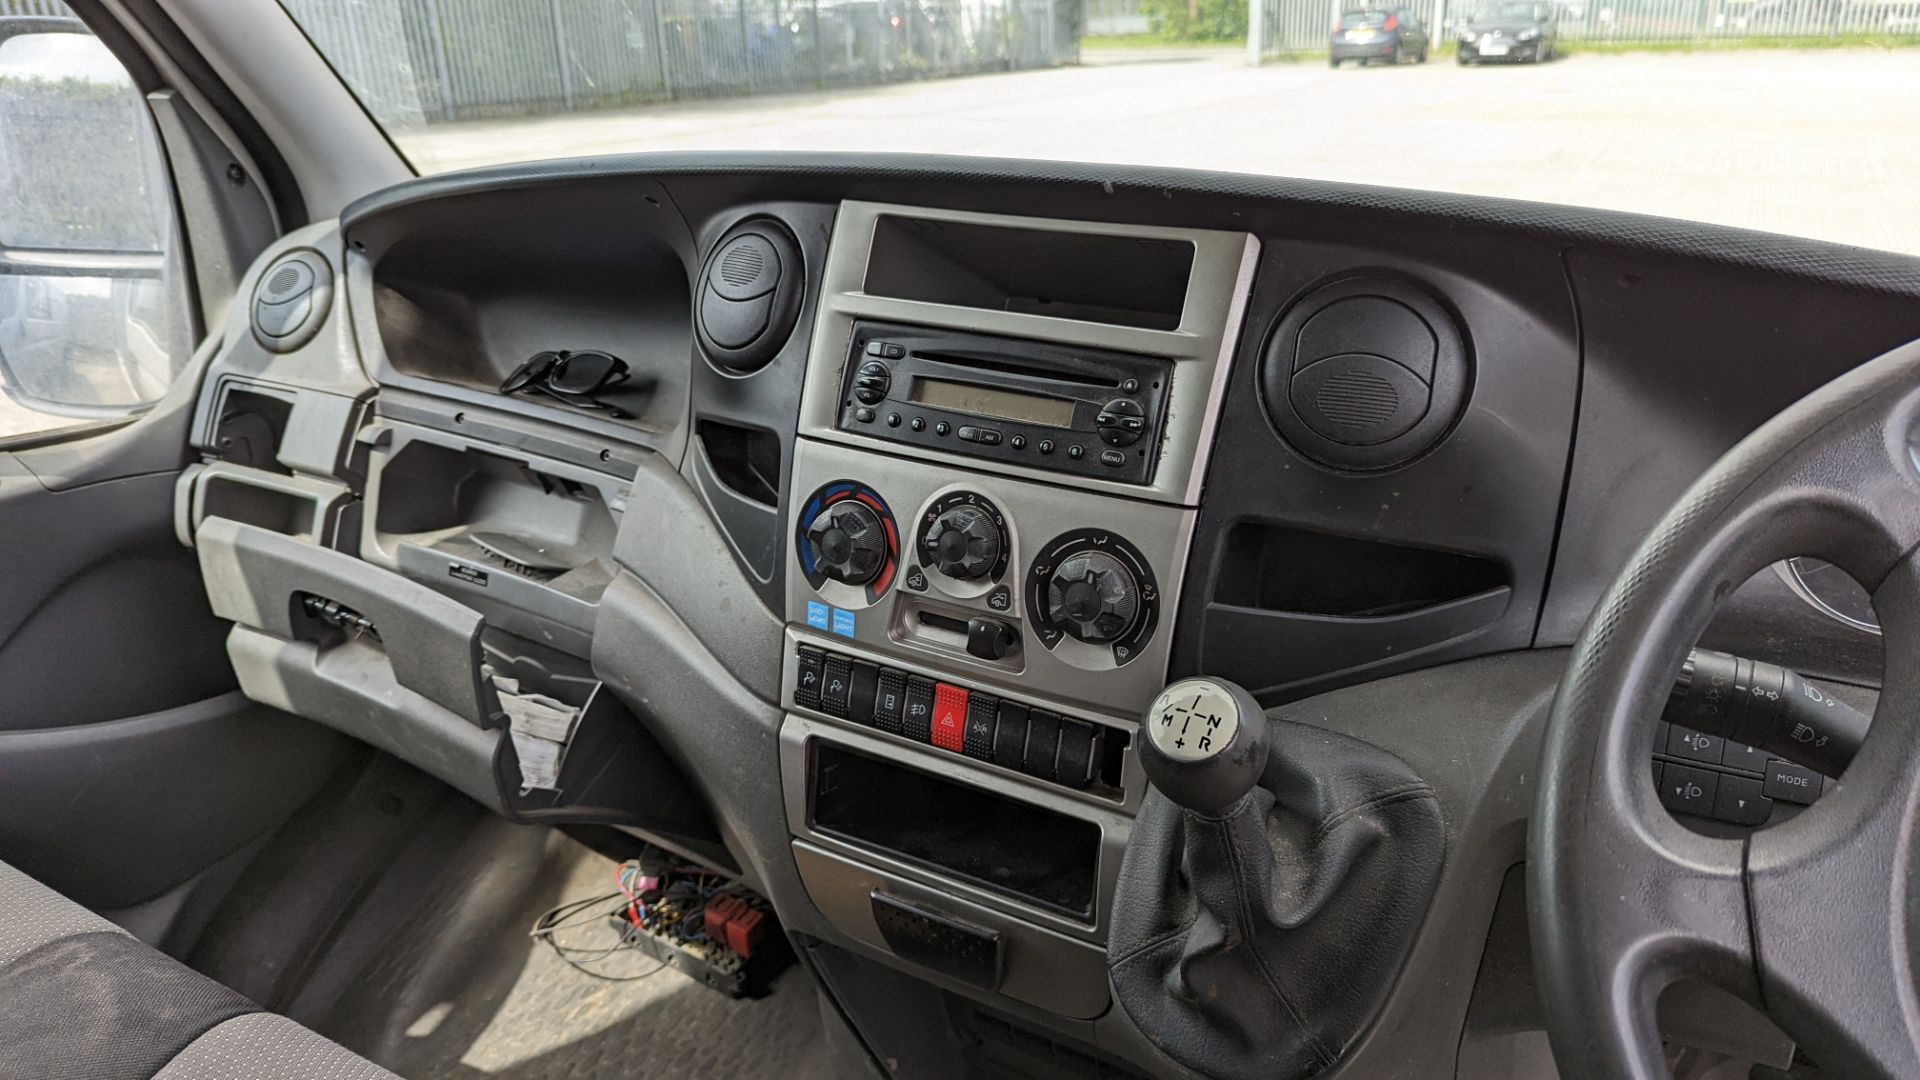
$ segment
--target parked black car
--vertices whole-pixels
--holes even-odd
[[[1481,8],[1459,26],[1458,62],[1464,66],[1486,61],[1542,62],[1552,58],[1557,46],[1557,12],[1554,4],[1527,0],[1509,0]]]
[[[1337,67],[1346,60],[1424,63],[1427,58],[1430,37],[1414,11],[1402,7],[1383,7],[1358,10],[1342,13],[1332,33],[1330,48],[1330,66]]]

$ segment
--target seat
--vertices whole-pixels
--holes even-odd
[[[11,866],[0,862],[0,1078],[31,1077],[52,1080],[279,1080],[296,1077],[314,1080],[397,1080],[394,1074],[286,1018],[265,1011],[245,997],[171,959]]]

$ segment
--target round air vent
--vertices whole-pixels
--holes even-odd
[[[1287,310],[1270,334],[1261,360],[1260,388],[1267,415],[1278,432],[1306,456],[1329,467],[1352,471],[1375,471],[1402,465],[1435,447],[1455,423],[1466,400],[1473,373],[1463,333],[1450,312],[1422,287],[1397,275],[1371,271],[1318,286]]]
[[[768,364],[791,337],[799,314],[804,284],[804,268],[797,243],[783,226],[770,219],[752,219],[731,228],[711,250],[701,272],[695,307],[696,332],[703,350],[716,366],[734,373],[750,373]]]
[[[261,273],[252,297],[250,320],[256,342],[272,352],[283,353],[296,349],[310,341],[324,323],[331,304],[332,270],[322,255],[310,249],[299,249],[281,255]]]

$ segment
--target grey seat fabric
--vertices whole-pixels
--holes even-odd
[[[14,868],[0,862],[0,1047],[0,1076],[111,1078],[115,1080],[279,1080],[296,1077],[317,1080],[398,1080],[391,1073],[286,1018],[268,1012],[134,940],[121,929]],[[113,1030],[131,1017],[129,1026],[153,1030]]]
[[[124,932],[114,924],[49,889],[34,879],[5,863],[0,863],[0,965],[10,963],[28,952],[61,938],[87,933]]]
[[[389,1080],[395,1075],[287,1018],[273,1013],[257,1012],[227,1020],[204,1033],[162,1069],[153,1080],[284,1080],[290,1076],[307,1080]]]

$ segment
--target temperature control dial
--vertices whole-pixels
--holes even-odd
[[[920,560],[952,580],[966,582],[1001,578],[1009,558],[1004,516],[985,498],[972,492],[957,492],[936,500],[922,516],[922,528],[917,542]]]
[[[817,490],[797,513],[796,542],[801,571],[811,587],[820,591],[830,602],[843,607],[861,606],[877,601],[897,575],[900,548],[897,527],[884,501],[871,488],[853,481],[839,481]]]
[[[1085,529],[1061,535],[1043,549],[1027,576],[1028,609],[1036,624],[1036,636],[1051,651],[1067,637],[1109,653],[1116,667],[1136,658],[1152,636],[1158,617],[1158,587],[1144,556],[1123,538],[1107,530]]]
[[[807,537],[813,548],[816,568],[830,579],[853,585],[863,585],[873,580],[884,566],[889,551],[884,526],[874,510],[855,500],[844,500],[821,510],[808,527]]]

